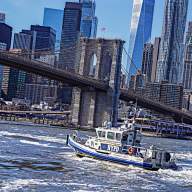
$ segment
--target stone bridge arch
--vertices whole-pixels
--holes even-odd
[[[122,52],[124,41],[120,40],[94,39],[81,38],[80,43],[80,51],[79,64],[77,67],[76,72],[82,75],[89,76],[93,78],[109,82],[110,90],[106,93],[97,92],[93,89],[85,89],[87,88],[79,89],[75,88],[73,92],[72,111],[72,122],[81,126],[85,126],[94,127],[101,126],[103,122],[111,120],[115,126],[117,119],[117,113],[120,89],[121,64]],[[93,63],[93,59],[96,60]]]

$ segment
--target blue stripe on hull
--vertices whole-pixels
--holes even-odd
[[[131,161],[115,157],[113,157],[109,155],[102,154],[97,152],[93,152],[83,148],[77,144],[75,143],[77,142],[73,141],[70,137],[69,140],[69,145],[75,149],[75,150],[81,154],[83,154],[91,157],[94,158],[98,159],[112,162],[124,165],[132,165],[134,166],[143,168],[148,169],[152,169],[152,164],[146,163],[141,163],[133,161]]]

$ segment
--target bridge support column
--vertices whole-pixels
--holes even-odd
[[[79,122],[80,108],[81,92],[82,91],[78,88],[73,88],[72,101],[72,123],[76,125],[79,125]]]
[[[85,126],[92,127],[94,126],[94,119],[95,103],[96,94],[95,92],[91,92],[83,91],[81,97],[80,112],[79,121],[81,126]]]

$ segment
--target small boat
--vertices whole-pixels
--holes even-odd
[[[82,157],[88,157],[100,160],[107,161],[123,165],[129,166],[133,166],[156,171],[160,169],[177,169],[177,166],[175,162],[174,154],[161,149],[156,148],[155,146],[151,146],[148,148],[143,148],[141,145],[142,134],[140,132],[140,127],[136,124],[134,120],[128,120],[122,125],[117,128],[112,127],[110,123],[105,123],[103,127],[96,128],[96,137],[89,137],[86,141],[77,136],[76,134],[69,135],[68,134],[66,144],[73,148],[77,156]]]

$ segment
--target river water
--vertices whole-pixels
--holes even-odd
[[[95,191],[104,192],[113,191],[111,192],[125,191],[144,192],[149,191],[192,192],[192,141],[187,141],[167,139],[157,138],[149,138],[145,137],[143,141],[146,145],[150,144],[154,144],[175,152],[178,160],[177,164],[181,167],[177,171],[167,170],[160,170],[156,172],[147,171],[139,168],[121,166],[110,163],[95,160],[87,158],[80,158],[76,157],[72,150],[65,145],[66,135],[71,131],[53,127],[45,127],[31,126],[4,124],[0,123],[0,191],[4,192],[53,192],[90,192]],[[82,133],[80,134],[85,135],[90,133]]]

